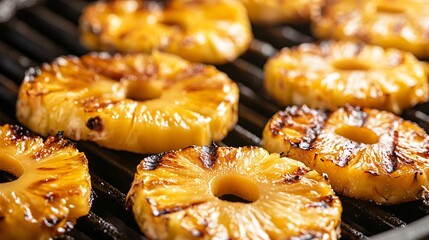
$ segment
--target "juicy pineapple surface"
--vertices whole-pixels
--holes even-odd
[[[20,122],[41,135],[54,134],[58,131],[63,131],[66,137],[76,140],[90,140],[108,148],[143,153],[155,153],[188,146],[193,144],[197,145],[210,144],[212,140],[221,140],[237,122],[238,88],[232,80],[212,66],[190,63],[175,56],[162,53],[156,52],[150,55],[139,54],[121,55],[111,55],[104,53],[86,55],[80,58],[72,57],[60,57],[51,64],[43,64],[40,69],[29,69],[19,92],[17,104],[17,117]]]
[[[171,151],[147,157],[139,165],[131,188],[127,196],[127,204],[132,207],[137,223],[146,236],[151,239],[289,239],[295,237],[302,239],[337,239],[339,234],[340,220],[342,209],[340,201],[331,188],[327,178],[309,169],[299,162],[288,158],[282,158],[277,154],[269,154],[266,150],[256,147],[220,147],[212,146],[193,146],[177,151]],[[251,203],[226,201],[218,197],[225,194],[236,194]]]
[[[392,0],[388,1],[382,0],[329,0],[320,8],[314,11],[312,15],[312,29],[314,34],[318,37],[324,39],[341,39],[358,40],[364,42],[382,46],[396,48],[409,51],[419,57],[429,57],[429,26],[427,23],[429,20],[429,1],[425,0]]]
[[[428,100],[428,86],[427,81],[428,73],[423,63],[419,61],[410,53],[392,49],[384,49],[380,47],[347,41],[336,42],[328,41],[317,44],[303,44],[297,47],[284,49],[268,61],[264,68],[265,72],[264,86],[269,94],[283,106],[306,104],[311,107],[320,108],[335,109],[346,104],[392,111],[399,114],[404,109]]]
[[[420,199],[428,186],[429,160],[429,138],[425,131],[412,122],[403,119],[389,112],[348,106],[331,112],[309,108],[305,106],[292,106],[275,114],[268,122],[263,132],[263,145],[269,152],[283,152],[284,156],[299,160],[308,167],[317,171],[328,175],[334,190],[343,195],[359,199],[370,200],[380,204],[395,204]]]
[[[194,0],[149,1],[145,0],[118,0],[114,1],[98,1],[85,8],[80,20],[81,38],[83,43],[91,49],[95,50],[129,52],[149,52],[155,49],[175,54],[191,61],[221,64],[233,60],[247,49],[252,38],[251,29],[246,10],[239,1],[231,0],[208,0],[202,1]]]
[[[88,214],[90,207],[91,184],[88,169],[87,160],[84,154],[77,151],[73,143],[63,138],[61,134],[49,137],[45,141],[41,138],[19,126],[11,125],[0,126],[0,169],[9,172],[18,177],[15,181],[0,183],[0,239],[47,239],[62,234],[75,223],[77,218]]]
[[[290,0],[286,1],[270,0],[260,1],[262,0],[240,0],[244,5],[248,12],[249,18],[252,23],[261,24],[273,24],[286,23],[295,24],[308,22],[310,19],[310,14],[313,8],[320,6],[324,0]]]

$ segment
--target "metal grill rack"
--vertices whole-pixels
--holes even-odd
[[[30,8],[20,10],[13,19],[0,25],[0,124],[17,123],[15,117],[15,106],[18,88],[28,67],[39,65],[43,62],[50,62],[57,56],[70,54],[81,55],[88,51],[79,44],[77,24],[81,11],[88,2],[84,0],[69,1],[65,0],[46,0],[40,4]],[[133,179],[136,167],[144,156],[121,151],[112,151],[88,142],[78,142],[78,148],[86,153],[89,160],[92,179],[94,201],[90,214],[79,219],[75,228],[66,234],[65,239],[145,239],[138,228],[131,213],[125,209],[125,196]],[[267,59],[283,47],[314,41],[308,26],[289,27],[291,26],[261,27],[254,26],[255,39],[246,53],[234,62],[217,67],[238,83],[240,90],[239,123],[220,144],[230,146],[259,145],[262,131],[267,121],[274,113],[282,108],[275,104],[262,90],[263,66]],[[422,202],[415,202],[392,206],[380,206],[367,202],[341,197],[344,209],[341,228],[342,232],[342,239],[390,239],[429,239],[429,207]],[[404,112],[402,117],[416,122],[429,133],[429,104],[422,104]]]

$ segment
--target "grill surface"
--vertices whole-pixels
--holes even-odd
[[[0,124],[17,123],[15,117],[15,105],[18,89],[27,68],[51,61],[57,56],[70,54],[81,55],[88,51],[79,44],[77,25],[81,10],[88,3],[83,0],[68,1],[64,0],[47,0],[41,4],[18,12],[14,18],[0,26]],[[125,196],[131,184],[136,167],[144,155],[109,150],[88,142],[78,142],[78,148],[86,153],[89,160],[93,187],[93,206],[89,215],[79,219],[77,225],[63,238],[68,239],[145,239],[138,229],[131,212],[125,209]],[[252,43],[250,48],[243,56],[232,63],[218,67],[238,83],[240,90],[239,123],[219,145],[237,146],[250,145],[259,145],[262,131],[265,124],[274,113],[282,108],[271,101],[262,90],[263,66],[267,59],[283,47],[314,41],[307,26],[291,27],[285,26],[275,27],[254,27],[254,34],[256,38]],[[344,197],[340,197],[344,208],[341,239],[404,239],[429,239],[429,234],[429,207],[422,202],[416,202],[384,207]],[[423,104],[404,112],[403,117],[416,122],[428,132],[429,128],[429,104]]]

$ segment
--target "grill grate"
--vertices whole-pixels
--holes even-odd
[[[68,54],[81,55],[88,51],[78,43],[78,21],[81,10],[88,3],[84,0],[46,0],[40,5],[21,10],[17,13],[16,17],[5,23],[0,25],[0,94],[0,124],[15,123],[15,104],[19,85],[23,78],[25,70],[29,67],[52,61],[56,56]],[[64,239],[145,239],[138,229],[131,212],[125,208],[125,196],[131,184],[136,167],[143,155],[105,149],[89,142],[78,142],[78,148],[86,153],[90,163],[93,191],[93,206],[90,215],[80,218],[74,229],[65,235]],[[273,55],[282,47],[291,46],[306,42],[314,41],[308,26],[291,27],[287,26],[278,26],[274,27],[254,27],[255,39],[246,53],[231,64],[217,66],[238,83],[240,90],[239,123],[219,145],[237,146],[250,145],[259,145],[263,128],[270,117],[278,110],[282,108],[272,102],[262,89],[263,72],[262,67],[268,58]],[[342,239],[398,239],[425,239],[429,237],[429,231],[426,227],[429,223],[429,207],[421,202],[408,203],[397,206],[384,207],[344,197],[340,197],[344,208],[342,228]],[[429,132],[429,104],[422,104],[405,112],[402,117],[415,121]]]

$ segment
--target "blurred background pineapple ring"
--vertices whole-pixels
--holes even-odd
[[[94,50],[128,52],[149,52],[155,49],[175,54],[191,61],[220,64],[233,60],[247,49],[252,38],[251,29],[246,10],[240,2],[228,0],[208,0],[204,1],[192,0],[151,1],[134,0],[107,1],[100,1],[86,7],[80,19],[81,36],[83,44]]]
[[[420,0],[329,0],[320,8],[314,10],[312,14],[312,30],[315,36],[324,39],[340,39],[357,40],[381,46],[386,48],[391,47],[411,52],[418,57],[429,57],[429,2]]]
[[[277,102],[283,106],[306,104],[311,107],[330,109],[335,109],[346,104],[392,111],[400,114],[404,109],[428,100],[427,70],[423,63],[418,61],[411,53],[393,49],[384,49],[378,46],[368,45],[362,43],[347,41],[327,41],[316,44],[311,43],[292,48],[286,48],[268,61],[264,67],[265,71],[264,85],[266,90]]]
[[[322,4],[323,0],[296,0],[290,1],[268,0],[241,0],[248,12],[249,18],[252,23],[259,24],[274,24],[287,23],[294,24],[305,23],[310,21],[310,14],[313,8],[319,7]]]
[[[140,153],[154,153],[194,145],[204,145],[224,138],[237,121],[238,89],[237,85],[223,73],[212,66],[187,62],[177,56],[156,52],[150,55],[140,54],[118,55],[110,55],[106,53],[84,55],[80,58],[74,57],[59,57],[51,64],[43,64],[40,69],[31,69],[27,73],[19,92],[17,103],[17,117],[20,122],[34,131],[44,136],[64,130],[64,135],[75,140],[89,140],[109,148]]]
[[[146,157],[139,165],[132,186],[127,196],[127,205],[132,207],[136,221],[142,231],[150,239],[306,239],[310,236],[315,239],[339,239],[342,207],[339,199],[334,193],[327,178],[316,172],[309,169],[299,162],[288,158],[282,158],[277,154],[270,154],[262,148],[249,146],[240,148],[226,147],[213,146],[193,146],[177,151],[172,151]],[[232,200],[231,195],[237,197]]]
[[[5,125],[0,127],[0,169],[13,175],[16,179],[12,177],[10,181],[0,183],[0,239],[51,239],[55,236],[64,234],[72,224],[76,223],[76,219],[89,213],[91,198],[91,185],[87,159],[83,153],[78,152],[73,143],[63,138],[61,134],[49,137],[45,141],[40,137],[16,125]]]
[[[427,147],[429,137],[424,130],[414,123],[405,120],[389,112],[372,109],[347,106],[331,112],[318,109],[312,109],[305,106],[292,106],[275,114],[268,122],[263,132],[263,145],[269,152],[283,152],[285,156],[301,161],[308,167],[317,171],[328,175],[333,188],[338,193],[346,196],[364,200],[371,200],[379,204],[396,204],[425,198],[424,194],[429,185],[429,153]]]

